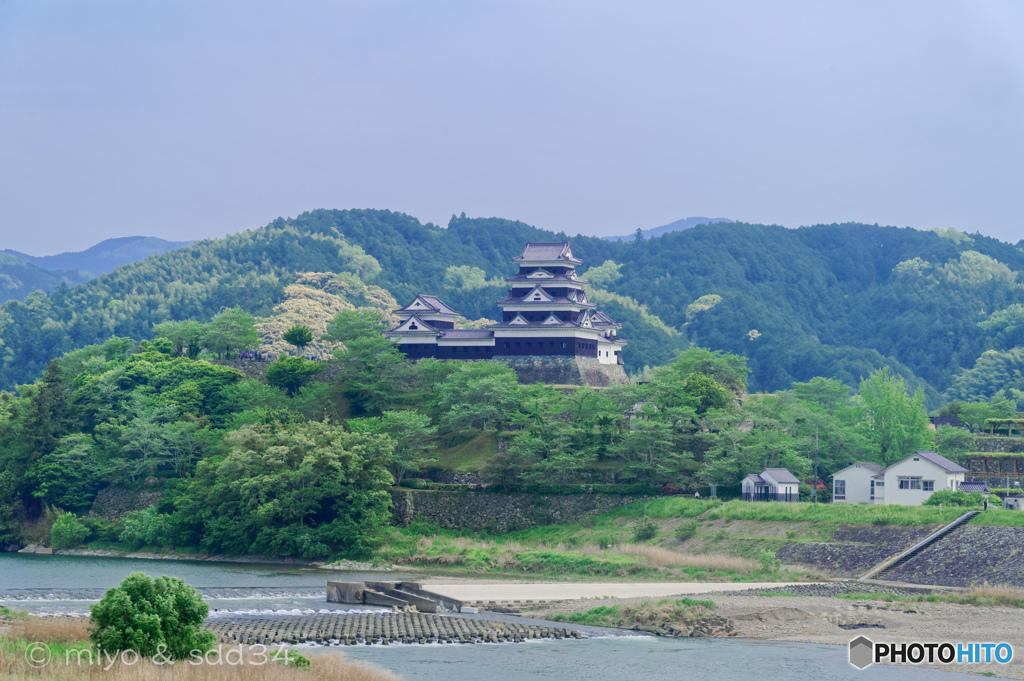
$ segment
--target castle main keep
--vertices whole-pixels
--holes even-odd
[[[384,333],[411,359],[432,358],[459,360],[492,360],[505,362],[515,370],[521,383],[584,384],[603,386],[627,382],[621,352],[627,341],[617,336],[620,325],[588,301],[584,288],[587,283],[574,270],[583,262],[574,257],[569,243],[531,243],[527,244],[521,255],[512,259],[519,267],[517,274],[506,279],[510,287],[505,299],[496,302],[501,314],[498,323],[482,329],[455,329],[455,321],[461,315],[436,296],[421,294],[395,313],[400,319],[398,326]]]

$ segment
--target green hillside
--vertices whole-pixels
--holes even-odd
[[[76,285],[88,280],[89,276],[74,270],[48,270],[33,264],[18,256],[7,253],[0,253],[0,304],[12,300],[21,300],[31,292],[39,290],[49,292],[64,284]]]
[[[886,366],[926,392],[927,404],[933,408],[943,402],[942,395],[983,398],[1005,387],[1024,387],[998,377],[998,369],[1021,364],[1014,348],[1024,341],[1024,292],[1017,275],[1024,266],[1024,250],[984,236],[851,224],[799,228],[730,223],[693,228],[638,242],[614,242],[592,237],[572,237],[574,252],[585,260],[584,270],[611,261],[619,265],[617,277],[601,277],[602,307],[625,324],[622,335],[632,340],[624,355],[630,372],[668,362],[676,351],[693,343],[747,356],[751,391],[775,391],[816,376],[835,377],[853,387],[872,370]],[[513,274],[512,258],[526,241],[568,238],[516,221],[454,217],[445,229],[397,212],[368,210],[317,210],[223,239],[210,240],[131,264],[75,288],[60,287],[48,297],[36,292],[22,302],[8,302],[0,308],[0,389],[34,380],[51,357],[114,336],[150,338],[154,324],[171,319],[209,320],[221,308],[239,306],[258,316],[267,315],[299,272],[353,272],[366,282],[384,287],[402,303],[418,291],[439,294],[469,318],[492,317],[503,289],[498,278]]]

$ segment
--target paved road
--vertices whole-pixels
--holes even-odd
[[[609,597],[614,598],[659,597],[703,593],[710,591],[731,591],[762,588],[776,588],[797,584],[780,582],[764,583],[696,583],[692,582],[676,583],[523,583],[426,581],[420,583],[424,589],[461,601],[505,602],[514,601],[544,601]]]

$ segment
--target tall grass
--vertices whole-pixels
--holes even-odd
[[[399,677],[388,671],[372,665],[348,660],[339,652],[315,656],[310,667],[302,669],[270,661],[248,652],[243,655],[241,664],[189,664],[184,661],[161,665],[143,659],[126,665],[133,658],[107,658],[90,665],[88,653],[68,655],[69,651],[93,649],[87,641],[87,621],[83,618],[47,618],[30,617],[0,620],[0,680],[33,680],[77,681],[84,678],[100,678],[106,681],[398,681]],[[46,644],[50,654],[49,663],[39,669],[30,666],[26,655],[30,645]]]
[[[853,600],[879,600],[889,602],[909,602],[951,603],[989,607],[998,606],[1024,608],[1024,589],[1012,586],[996,585],[987,584],[976,586],[965,592],[936,593],[917,595],[899,595],[876,593],[862,593],[842,594],[837,597]]]
[[[863,524],[917,526],[933,524],[948,524],[963,514],[966,510],[958,508],[943,508],[928,506],[865,505],[855,504],[774,503],[731,501],[709,510],[703,517],[710,520],[721,519],[785,522],[822,522],[840,524]]]
[[[622,544],[614,547],[609,551],[631,555],[642,556],[652,565],[675,567],[694,567],[734,572],[747,573],[755,572],[760,566],[756,562],[738,557],[716,554],[700,554],[684,553],[646,544]]]
[[[692,623],[696,620],[711,613],[715,606],[713,601],[684,598],[679,600],[664,599],[657,601],[645,600],[633,605],[600,606],[581,613],[554,614],[549,619],[583,625],[628,628],[663,625],[671,622],[678,623]]]
[[[999,508],[992,508],[980,514],[970,521],[970,525],[1015,527],[1024,527],[1024,512],[1015,510],[1006,510]]]

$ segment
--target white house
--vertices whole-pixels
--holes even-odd
[[[957,491],[964,481],[967,470],[932,451],[917,451],[912,455],[876,472],[869,477],[860,472],[849,473],[854,467],[874,465],[859,463],[833,474],[833,502],[911,505],[920,505],[938,490]],[[842,490],[841,496],[836,485],[840,482]]]
[[[749,501],[775,501],[794,502],[798,501],[798,491],[799,481],[785,468],[766,468],[759,474],[751,474],[742,480],[742,499]]]
[[[833,482],[833,503],[848,503],[865,504],[874,502],[875,481],[872,479],[883,470],[882,466],[869,462],[857,462],[831,475]]]

